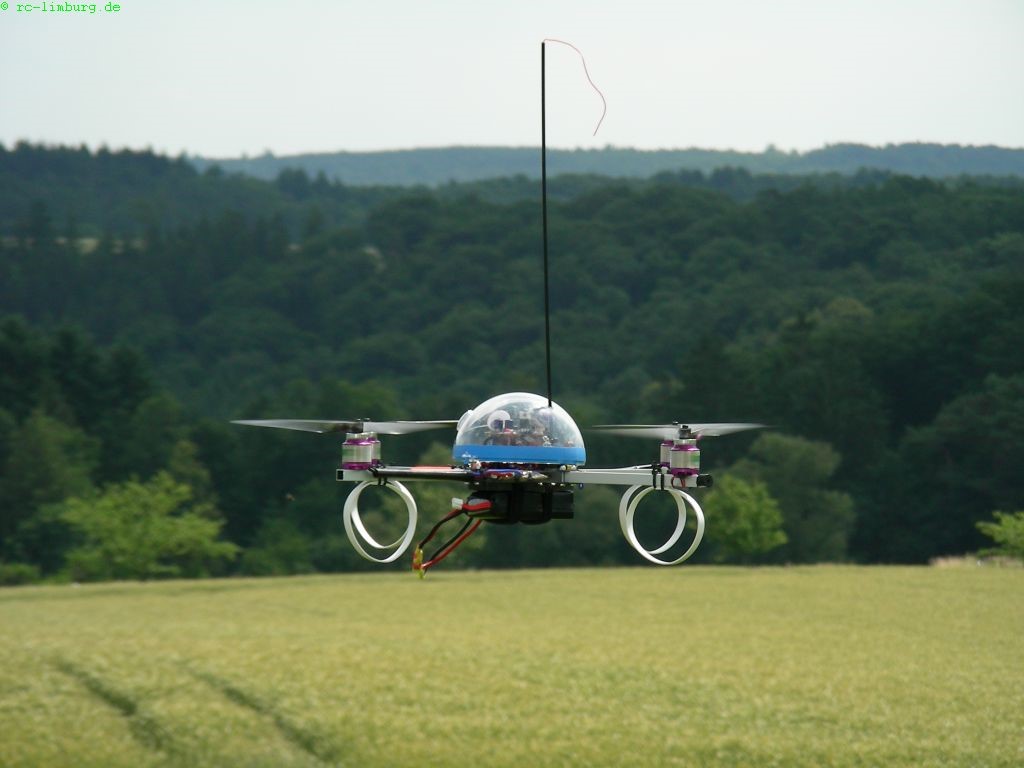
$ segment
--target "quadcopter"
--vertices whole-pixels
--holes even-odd
[[[417,505],[404,483],[412,481],[455,481],[467,484],[467,499],[453,499],[451,508],[415,547],[411,567],[422,577],[484,524],[535,524],[574,517],[574,490],[590,485],[628,486],[619,503],[619,523],[626,540],[644,559],[659,565],[675,565],[688,559],[700,545],[705,525],[703,510],[687,489],[712,486],[712,475],[701,473],[698,439],[762,427],[751,423],[678,423],[654,425],[598,425],[591,428],[622,436],[656,439],[660,442],[658,462],[614,469],[585,469],[586,453],[581,431],[567,412],[551,400],[550,312],[549,307],[545,90],[545,44],[541,43],[541,168],[547,397],[522,391],[494,396],[456,420],[427,421],[313,420],[295,419],[239,420],[236,424],[345,435],[337,481],[358,483],[344,501],[343,524],[351,544],[362,557],[377,563],[393,563],[409,549],[417,527]],[[397,435],[448,427],[457,429],[450,466],[392,466],[383,462],[379,435]],[[359,514],[360,493],[373,484],[391,490],[405,503],[408,518],[405,530],[394,542],[383,544],[372,536]],[[639,502],[653,491],[670,493],[677,506],[677,523],[663,545],[647,550],[638,539],[633,525]],[[694,513],[696,526],[692,541],[680,556],[659,558],[678,544],[686,529],[688,508]],[[447,523],[461,521],[458,531],[426,557],[425,548]],[[577,47],[559,40],[545,40],[567,45],[583,57]],[[587,79],[604,101],[588,72]]]
[[[604,469],[585,469],[586,451],[580,429],[565,410],[544,396],[518,392],[499,395],[466,412],[459,420],[413,421],[366,421],[279,419],[234,421],[243,425],[345,435],[337,481],[358,483],[344,502],[343,523],[350,542],[361,556],[375,563],[392,563],[406,552],[414,539],[418,518],[416,501],[403,483],[411,481],[455,481],[467,484],[468,497],[452,500],[452,508],[415,547],[412,566],[421,576],[450,554],[485,522],[500,524],[536,524],[574,517],[574,491],[587,485],[628,486],[619,503],[619,521],[625,539],[644,559],[659,565],[676,565],[690,558],[701,542],[705,525],[703,510],[687,489],[712,486],[713,476],[701,472],[698,439],[757,428],[763,425],[746,423],[705,423],[646,425],[598,425],[590,429],[623,436],[659,439],[659,461],[643,465]],[[392,466],[383,462],[380,435],[397,435],[448,427],[457,429],[450,466]],[[369,486],[380,486],[396,493],[405,504],[408,516],[404,533],[391,544],[381,544],[368,530],[359,513],[360,494]],[[654,490],[669,493],[677,504],[677,523],[665,544],[647,550],[638,539],[633,524],[639,502]],[[688,508],[693,512],[697,527],[688,548],[675,559],[659,558],[679,542],[686,528]],[[462,528],[431,554],[424,557],[425,548],[446,523],[462,520]]]

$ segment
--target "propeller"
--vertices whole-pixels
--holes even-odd
[[[397,435],[447,427],[457,425],[457,420],[411,421],[323,420],[274,419],[268,420],[236,420],[231,423],[243,425],[287,429],[318,433],[347,433],[374,432],[380,434]]]
[[[626,425],[622,424],[596,425],[590,428],[591,430],[602,431],[618,435],[641,438],[656,438],[664,441],[680,438],[696,438],[726,435],[736,432],[767,427],[758,423],[692,423],[686,424],[674,423],[657,425]]]

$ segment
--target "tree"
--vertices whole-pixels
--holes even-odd
[[[25,233],[37,245],[42,243],[52,237],[52,218],[45,202],[41,200],[32,200],[27,220],[25,224]]]
[[[92,488],[91,474],[96,464],[97,442],[76,428],[71,427],[37,409],[9,435],[7,456],[0,475],[0,541],[8,551],[17,547],[18,528],[44,505],[62,501],[69,496],[87,494]]]
[[[771,346],[760,358],[762,367],[757,374],[757,389],[765,413],[776,423],[784,424],[789,430],[813,438],[826,440],[845,456],[873,455],[883,442],[888,426],[879,391],[869,372],[861,361],[865,335],[875,323],[871,312],[859,302],[848,298],[836,298],[822,309],[782,323],[778,331],[778,343]],[[860,468],[854,464],[844,469],[855,472]]]
[[[50,341],[48,353],[48,370],[58,387],[61,400],[70,410],[76,423],[87,431],[92,430],[102,410],[102,397],[104,393],[103,359],[95,344],[79,331],[69,328],[65,328],[57,331]]]
[[[994,514],[996,522],[986,521],[977,523],[977,527],[980,531],[994,540],[998,546],[982,553],[985,554],[1003,555],[1024,561],[1024,511],[1018,511],[1013,514],[997,511]]]
[[[208,510],[216,512],[217,497],[213,487],[212,479],[209,471],[199,459],[197,446],[191,441],[183,439],[177,442],[171,450],[167,466],[167,471],[177,482],[189,486],[192,490],[195,501],[199,503],[206,503]]]
[[[777,499],[782,514],[787,542],[776,550],[777,556],[786,561],[797,562],[839,561],[845,558],[847,541],[854,519],[854,503],[849,495],[826,487],[840,463],[840,455],[827,443],[776,433],[765,433],[753,443],[747,456],[734,465],[733,470],[742,479],[762,481]]]
[[[148,477],[167,466],[172,451],[185,434],[185,420],[179,403],[171,396],[165,393],[158,393],[142,401],[127,421],[127,428],[113,437],[121,441],[108,446],[108,459],[106,469],[108,477],[125,477],[131,475]],[[112,450],[116,445],[116,452]]]
[[[241,572],[248,575],[273,576],[312,572],[314,568],[310,558],[311,538],[299,530],[295,522],[286,518],[274,518],[265,521],[251,546],[244,551],[240,563]]]
[[[1024,394],[1024,374],[1005,377],[990,375],[979,388],[947,402],[930,425],[909,431],[902,442],[899,457],[904,477],[884,525],[888,560],[924,561],[937,555],[962,553],[975,550],[982,542],[975,524],[994,509],[1018,509],[1024,500]]]
[[[17,419],[23,419],[38,405],[46,374],[46,346],[39,333],[34,331],[20,318],[5,318],[0,324],[0,404]]]
[[[713,558],[719,562],[738,562],[747,563],[787,542],[787,537],[783,529],[783,517],[778,503],[772,496],[765,484],[756,480],[748,482],[738,477],[724,476],[716,485],[705,501],[704,508],[707,513],[707,538],[714,546]]]
[[[205,576],[222,563],[233,558],[239,550],[235,544],[217,539],[222,524],[217,513],[204,503],[194,503],[191,487],[175,481],[167,472],[160,472],[148,482],[131,481],[108,486],[98,496],[69,499],[63,506],[62,517],[80,533],[83,539],[82,544],[68,553],[67,562],[73,577],[78,580],[138,579],[184,576]]]

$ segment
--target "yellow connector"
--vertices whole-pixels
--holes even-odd
[[[422,567],[423,559],[423,549],[418,547],[414,551],[412,568],[416,571],[421,579],[425,577],[426,570]]]

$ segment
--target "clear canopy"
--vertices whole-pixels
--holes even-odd
[[[460,461],[475,459],[488,462],[517,463],[563,463],[582,464],[585,460],[584,443],[579,429],[567,412],[554,402],[549,406],[546,398],[535,394],[516,392],[493,397],[460,418],[453,456]]]

